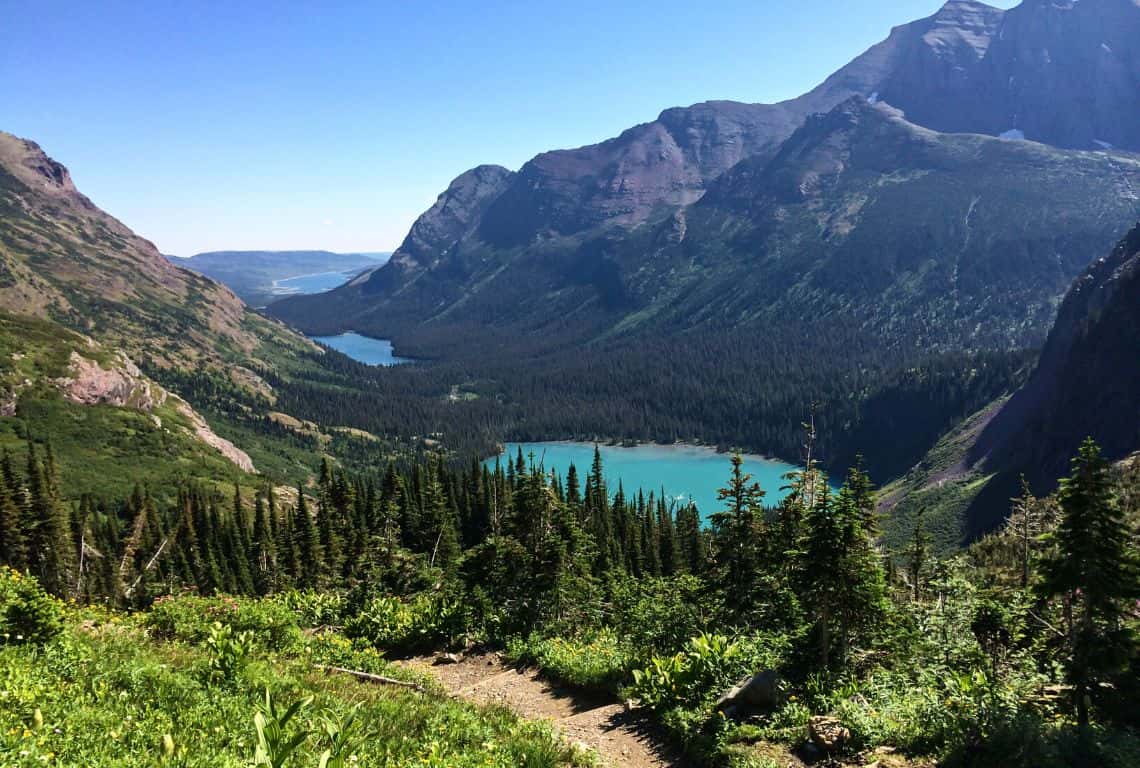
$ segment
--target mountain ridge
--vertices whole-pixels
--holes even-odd
[[[435,206],[419,218],[389,266],[375,270],[339,294],[314,301],[297,299],[278,307],[284,318],[303,323],[308,310],[323,303],[351,313],[354,288],[371,297],[413,288],[418,313],[427,313],[460,299],[447,281],[477,280],[480,264],[520,249],[544,247],[554,256],[593,241],[603,250],[644,225],[660,223],[679,234],[688,226],[686,209],[701,200],[730,170],[745,162],[764,165],[812,114],[827,113],[854,97],[890,104],[912,124],[943,133],[988,135],[1035,140],[1062,148],[1107,151],[1114,146],[1140,151],[1140,43],[1140,0],[1085,0],[1081,3],[1027,2],[1007,11],[969,0],[952,0],[931,16],[894,27],[886,39],[865,51],[805,95],[772,105],[716,101],[663,110],[656,120],[633,127],[600,144],[541,153],[514,173],[501,169],[500,179],[485,188],[473,220],[454,234],[435,219],[440,210]],[[1025,50],[1049,51],[1049,61],[1072,64],[1066,69],[1025,54]],[[416,236],[417,230],[450,232],[438,240]],[[1078,92],[1080,82],[1102,83],[1094,93]],[[429,286],[432,267],[445,282]],[[361,311],[368,318],[381,312],[378,306]],[[1094,110],[1080,108],[1090,98],[1099,106]],[[441,260],[450,261],[449,269],[438,269]]]

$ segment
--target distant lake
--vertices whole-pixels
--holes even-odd
[[[273,293],[280,295],[296,295],[322,293],[339,287],[357,275],[362,270],[357,270],[325,272],[298,276],[273,281]]]
[[[632,447],[599,445],[608,491],[612,498],[621,481],[628,498],[640,489],[659,496],[663,487],[667,498],[685,502],[691,497],[704,519],[725,506],[717,498],[718,489],[726,485],[730,471],[730,454],[718,453],[712,448],[681,445],[664,446],[651,444]],[[532,453],[536,462],[541,462],[548,474],[553,469],[564,479],[570,464],[574,463],[583,486],[593,461],[594,444],[571,442],[509,443],[501,460],[514,459],[520,446],[527,461]],[[797,469],[793,465],[752,455],[744,455],[744,468],[766,492],[763,502],[771,507],[787,495],[779,489],[788,483],[781,476]],[[491,457],[486,463],[493,468],[496,459]]]
[[[375,366],[392,366],[413,362],[412,358],[403,358],[395,355],[392,343],[388,340],[371,338],[352,332],[332,336],[315,336],[310,338],[314,341],[334,349],[362,363]]]

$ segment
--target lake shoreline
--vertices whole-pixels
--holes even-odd
[[[600,447],[623,449],[632,449],[649,447],[666,449],[675,448],[690,448],[710,451],[720,456],[730,457],[737,453],[746,459],[752,459],[767,462],[793,465],[790,461],[776,456],[735,449],[722,450],[718,445],[694,441],[681,440],[671,443],[663,443],[655,441],[633,441],[609,439],[603,440],[586,440],[566,438],[556,439],[522,440],[499,442],[499,451],[481,459],[488,460],[505,455],[505,446],[531,443],[554,445],[596,445]]]

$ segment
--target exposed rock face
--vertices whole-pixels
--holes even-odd
[[[1100,149],[1110,146],[1140,151],[1140,4],[1135,0],[1030,0],[1007,12],[970,0],[951,0],[936,15],[894,29],[888,39],[870,49],[803,98],[820,112],[847,95],[859,95],[887,102],[905,111],[909,121],[940,131],[1007,135],[1069,148]]]
[[[1122,459],[1140,448],[1140,225],[1123,239],[1110,256],[1097,260],[1077,279],[1062,304],[1037,368],[1029,382],[1005,405],[980,436],[971,453],[970,463],[981,461],[990,471],[1023,472],[1043,490],[1066,471],[1068,462],[1086,436],[1094,437],[1110,459]]]
[[[490,202],[503,192],[515,175],[501,166],[483,165],[468,171],[453,180],[446,191],[440,195],[435,204],[415,221],[409,233],[394,256],[423,265],[429,265],[433,259],[448,252],[460,240],[469,233]]]
[[[69,375],[54,382],[66,399],[77,404],[87,406],[104,405],[129,408],[149,413],[166,403],[169,398],[173,398],[176,410],[189,421],[191,430],[195,437],[220,453],[245,472],[255,473],[256,469],[248,454],[214,432],[200,415],[186,401],[175,395],[169,395],[164,389],[148,379],[123,352],[116,353],[116,366],[104,368],[96,361],[72,351],[70,358]],[[16,403],[14,399],[9,413],[7,408],[0,409],[0,415],[14,415]],[[153,415],[156,427],[162,429],[162,422],[157,415]]]
[[[247,453],[238,448],[230,441],[217,435],[204,420],[190,405],[180,398],[176,398],[176,404],[177,411],[191,422],[193,432],[198,439],[215,449],[242,470],[249,473],[255,473],[256,469],[251,459]]]
[[[543,153],[526,164],[502,195],[489,208],[477,232],[485,242],[502,247],[525,245],[537,237],[574,234],[607,224],[631,226],[644,222],[658,209],[671,209],[698,201],[709,182],[745,157],[771,150],[793,130],[799,119],[795,111],[782,106],[750,105],[731,102],[709,102],[688,107],[665,110],[656,121],[631,128],[615,139],[584,148]]]
[[[56,381],[66,399],[81,405],[105,404],[120,407],[131,407],[148,413],[166,401],[167,393],[144,376],[134,363],[123,353],[118,354],[118,367],[103,369],[98,362],[85,358],[73,350],[70,357],[70,377]]]

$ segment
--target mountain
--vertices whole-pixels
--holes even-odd
[[[1140,226],[1135,227],[1108,256],[1097,260],[1078,278],[1064,300],[1033,377],[991,420],[972,447],[968,460],[988,470],[1022,471],[1040,490],[1048,490],[1053,480],[1062,474],[1085,437],[1097,439],[1107,457],[1120,460],[1140,448]]]
[[[277,282],[305,276],[326,276],[326,273],[341,273],[345,282],[356,274],[367,269],[373,269],[385,263],[390,253],[333,253],[328,251],[223,251],[202,253],[190,257],[168,257],[175,264],[207,276],[227,286],[244,301],[256,306],[264,305],[291,293],[310,293],[311,290],[298,290],[291,286],[277,286]],[[322,283],[334,288],[338,283],[334,274],[328,274]]]
[[[855,97],[893,106],[909,124],[947,133],[965,133],[1028,139],[1061,148],[1105,151],[1110,147],[1140,149],[1140,0],[1027,1],[1007,12],[975,2],[953,0],[930,17],[895,28],[890,35],[802,97],[774,105],[711,102],[667,110],[656,119],[597,145],[540,154],[515,173],[487,165],[463,174],[419,220],[387,266],[327,297],[292,299],[277,306],[274,313],[301,327],[319,328],[384,326],[386,334],[402,331],[419,319],[468,312],[450,307],[470,303],[469,288],[481,289],[489,268],[515,267],[520,253],[538,253],[565,277],[555,291],[584,281],[596,285],[604,303],[624,302],[608,254],[634,230],[663,223],[678,239],[689,226],[688,210],[715,186],[728,195],[726,173],[740,165],[756,176],[812,114],[828,113]],[[1066,265],[1053,291],[1056,296],[1084,263]],[[483,314],[491,324],[503,321],[498,310]],[[1108,242],[1103,237],[1084,253],[1089,257]],[[537,327],[565,325],[554,315]],[[519,281],[533,277],[520,269]]]
[[[1004,349],[1041,343],[1066,285],[1140,213],[1140,159],[1125,154],[1067,151],[1029,142],[1013,142],[976,135],[940,134],[907,122],[898,110],[854,96],[825,115],[810,117],[771,157],[757,156],[740,161],[709,184],[702,198],[664,218],[621,233],[609,231],[583,238],[553,236],[535,243],[501,247],[482,239],[469,220],[443,253],[429,258],[418,221],[416,250],[400,247],[391,264],[326,296],[293,298],[275,305],[270,312],[302,328],[350,327],[384,337],[395,335],[416,347],[446,328],[453,337],[507,327],[524,336],[580,340],[643,332],[780,324],[790,318],[819,318],[825,325],[848,320],[883,343],[927,349]],[[501,172],[483,193],[497,185],[514,183]]]
[[[910,534],[915,513],[924,508],[926,524],[936,530],[945,548],[953,548],[992,529],[1008,511],[1009,499],[1020,494],[1020,478],[1024,476],[1035,493],[1043,495],[1053,491],[1085,437],[1094,437],[1108,459],[1119,461],[1140,450],[1140,282],[1140,229],[1138,225],[1105,257],[1098,259],[1072,283],[1032,375],[1017,391],[990,404],[943,437],[933,450],[887,493],[885,507],[891,512],[889,531],[897,544]]]
[[[265,339],[295,343],[294,334],[249,312],[239,298],[221,284],[172,264],[150,243],[101,210],[76,189],[66,168],[46,155],[37,144],[0,131],[0,303],[7,313],[49,319],[108,343],[137,358],[144,356],[160,366],[191,367],[202,362],[217,362],[256,351]]]
[[[296,448],[300,439],[283,429],[265,426],[293,371],[315,367],[322,354],[313,344],[280,324],[252,312],[230,290],[208,278],[170,263],[152,244],[103,211],[77,190],[66,168],[46,155],[37,144],[0,132],[0,447],[20,454],[29,439],[50,439],[57,461],[76,485],[67,486],[67,493],[129,493],[134,482],[173,487],[168,482],[173,475],[208,482],[246,482],[247,472],[272,468],[276,477],[287,476],[301,459],[314,461],[318,450]]]
[[[803,98],[816,111],[826,111],[839,98],[855,94],[890,103],[905,112],[909,121],[941,132],[1005,134],[1066,148],[1093,149],[1111,147],[1140,151],[1140,2],[1136,0],[1027,0],[1008,12],[968,0],[951,0],[933,17],[896,28],[886,40],[867,51]]]

